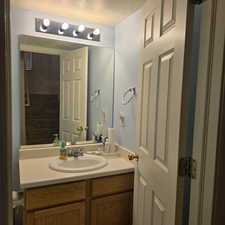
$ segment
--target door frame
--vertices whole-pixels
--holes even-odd
[[[220,106],[221,88],[223,68],[224,44],[225,32],[224,25],[225,15],[223,11],[225,6],[224,0],[208,0],[201,4],[202,10],[202,20],[201,29],[199,62],[197,88],[195,119],[193,146],[193,157],[197,162],[197,178],[191,181],[190,208],[189,221],[189,225],[211,225],[212,219],[214,188],[214,186],[216,155],[219,118]]]
[[[224,175],[225,166],[224,162],[225,156],[224,148],[225,142],[225,136],[224,138],[225,132],[225,50],[224,52],[224,57],[223,59],[224,63],[223,68],[222,89],[221,93],[220,112],[219,121],[218,136],[217,145],[216,160],[215,177],[214,190],[213,205],[212,220],[212,224],[215,225],[221,225],[224,223],[225,217],[224,210],[225,212],[225,206],[224,201],[220,201],[225,199],[225,173]]]
[[[12,204],[12,185],[11,181],[12,173],[12,148],[11,117],[11,67],[10,44],[10,0],[4,0],[1,2],[0,13],[0,60],[1,64],[0,69],[0,128],[0,197],[1,201],[0,208],[0,217],[1,219],[0,224],[4,224],[10,225],[13,223]]]

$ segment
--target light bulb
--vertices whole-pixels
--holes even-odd
[[[63,23],[61,27],[61,30],[65,31],[66,30],[69,28],[69,24],[67,23]]]
[[[93,33],[93,34],[97,36],[98,35],[100,34],[100,28],[99,30],[98,28],[94,30]]]
[[[63,23],[58,31],[59,36],[60,35],[63,35],[65,30],[67,30],[69,28],[69,24],[67,23]]]
[[[40,27],[40,31],[45,32],[47,32],[47,29],[50,25],[50,20],[48,19],[43,19],[42,23]]]
[[[46,28],[50,26],[50,20],[48,19],[43,19],[43,26]]]
[[[86,29],[84,25],[79,25],[78,30],[78,32],[82,32]]]

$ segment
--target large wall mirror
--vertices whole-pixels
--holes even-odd
[[[45,144],[56,145],[58,140],[63,140],[69,144],[96,143],[98,135],[106,135],[108,128],[112,127],[113,123],[113,107],[114,85],[114,49],[110,48],[96,47],[39,38],[26,36],[21,36],[20,41],[21,71],[22,105],[21,109],[22,137],[21,144],[24,146],[29,145],[41,145]]]

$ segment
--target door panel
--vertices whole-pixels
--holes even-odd
[[[184,69],[186,29],[188,1],[162,0],[147,0],[142,12],[142,26],[143,38],[142,57],[141,62],[143,67],[140,79],[141,89],[141,94],[139,98],[139,144],[138,151],[139,159],[136,170],[135,199],[135,210],[134,217],[135,225],[175,225],[176,217],[177,188],[178,170],[180,127]]]
[[[152,213],[151,211],[152,217],[152,224],[157,224],[164,225],[165,217],[164,219],[166,209],[165,208],[161,201],[160,200],[155,194],[156,193],[153,193],[152,202]]]
[[[146,121],[148,121],[149,110],[149,100],[148,98],[151,91],[150,83],[152,76],[152,62],[151,62],[144,64],[143,78],[142,83],[143,81],[142,97],[143,95],[142,101],[142,105],[143,105],[147,106],[143,108],[141,116],[141,128],[142,126],[141,132],[144,134],[148,132],[148,122],[146,124]],[[148,136],[146,135],[141,135],[141,141],[140,145],[144,150],[148,151]]]
[[[152,42],[154,37],[154,14],[150,14],[145,20],[145,30],[144,45],[146,46]]]
[[[81,102],[83,99],[82,100],[80,95],[81,93],[81,85],[82,85],[80,80],[75,80],[77,81],[73,81],[73,120],[78,122],[79,123],[80,118],[81,120],[81,111],[80,107],[76,107],[78,103],[79,106],[80,105],[83,103]]]
[[[146,180],[142,177],[140,175],[139,179],[138,194],[138,215],[138,224],[143,224],[150,225],[151,223],[151,216],[150,212],[152,207],[152,195],[151,190],[150,190]]]
[[[82,132],[77,129],[83,126],[83,128],[87,127],[87,95],[88,63],[88,48],[86,47],[73,51],[69,51],[61,55],[61,92],[60,126],[60,135],[61,139],[74,143],[78,141],[86,139],[86,131]]]
[[[62,85],[63,85],[63,100],[62,104],[63,110],[63,120],[69,120],[70,116],[70,88],[71,90],[70,86],[70,82],[65,80]]]
[[[170,51],[166,53],[159,57],[158,80],[157,96],[156,129],[156,142],[154,159],[162,164],[167,171],[168,163],[168,153],[169,155],[168,149],[169,133],[170,123],[169,125],[170,119],[170,109],[171,105],[170,105],[172,100],[170,99],[171,87],[171,78],[173,71],[173,53],[174,52]]]
[[[171,28],[176,22],[176,0],[162,0],[161,13],[161,35]]]

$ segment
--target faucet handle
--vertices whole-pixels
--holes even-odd
[[[106,143],[109,138],[106,136],[107,137],[102,137],[102,141],[103,145]]]
[[[73,157],[77,158],[77,157],[85,155],[84,154],[83,149],[81,148],[76,148],[74,149],[69,149],[68,154],[69,157]]]

